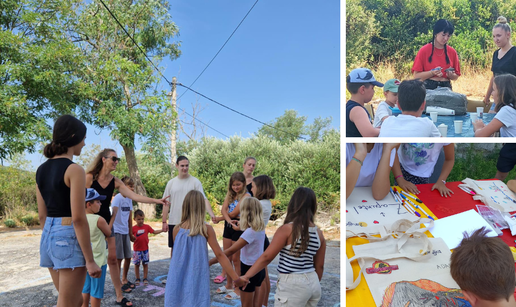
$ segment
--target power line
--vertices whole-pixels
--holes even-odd
[[[295,136],[298,138],[305,139],[304,137],[300,136],[299,137],[291,133],[265,123],[247,115],[229,107],[210,98],[186,86],[181,83],[176,83],[179,85],[215,103],[236,113],[240,115],[276,130]],[[106,5],[103,0],[99,0],[117,23],[142,53],[145,57],[152,65],[154,68],[171,87],[172,84],[161,72],[147,55],[140,47],[131,36],[125,29],[123,25],[120,23],[116,17]],[[259,0],[257,0],[233,32],[226,42],[212,60],[194,82],[198,79],[226,44],[254,7]],[[205,125],[223,135],[227,137],[228,136],[212,128],[205,124]],[[187,114],[196,120],[202,123],[202,122],[191,115],[185,112]]]
[[[219,105],[240,115],[259,123],[279,131],[295,136],[299,138],[306,139],[303,137],[299,136],[299,137],[291,133],[278,128],[270,125],[252,117],[225,105],[216,101],[215,100],[204,95],[186,86],[181,83],[176,83],[176,84],[185,88]]]
[[[217,130],[198,119],[196,118],[192,115],[187,112],[183,109],[179,107],[177,108],[179,109],[191,117],[195,120],[206,126],[211,129],[228,138],[228,139],[231,138],[227,135]]]
[[[229,41],[249,14],[253,9],[258,2],[260,0],[256,0],[256,1],[234,30],[222,46],[211,60],[202,71],[196,78],[188,87],[192,87],[201,76],[211,64],[218,55]],[[186,90],[179,96],[178,100],[185,94],[188,90]]]

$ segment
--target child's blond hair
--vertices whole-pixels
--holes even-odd
[[[262,205],[260,204],[259,200],[253,197],[248,197],[243,199],[240,205],[240,226],[241,230],[246,230],[244,229],[250,228],[256,231],[261,231],[265,229],[265,225],[262,217],[263,213]]]
[[[185,197],[183,204],[182,209],[181,225],[188,223],[190,232],[188,236],[194,236],[200,234],[207,238],[208,234],[205,219],[206,210],[205,203],[204,195],[200,192],[196,190],[190,190]]]

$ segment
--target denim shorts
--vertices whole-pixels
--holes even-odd
[[[54,270],[65,269],[73,269],[79,267],[85,267],[85,260],[77,239],[71,217],[47,217],[42,234],[40,245],[40,267],[53,268]]]
[[[93,278],[88,274],[86,274],[86,278],[85,283],[83,287],[82,293],[89,294],[93,297],[99,299],[103,299],[104,293],[104,288],[106,276],[106,273],[107,265],[103,265],[101,268],[101,277],[99,278]]]

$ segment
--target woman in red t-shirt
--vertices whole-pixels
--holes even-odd
[[[447,43],[453,33],[454,29],[453,25],[448,21],[444,19],[440,19],[435,24],[433,30],[433,40],[429,43],[423,46],[417,53],[412,69],[414,77],[423,80],[426,89],[436,89],[438,86],[452,88],[451,80],[457,80],[460,75],[460,66],[457,53],[454,48],[447,45]]]

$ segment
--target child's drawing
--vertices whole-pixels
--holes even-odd
[[[479,200],[487,205],[497,209],[503,212],[511,212],[516,211],[516,196],[513,192],[509,190],[505,183],[499,180],[487,180],[478,181],[467,178],[461,182],[463,182],[462,186],[466,186],[471,189],[475,191],[476,195],[473,196],[473,199]]]
[[[385,291],[381,307],[393,307],[397,306],[410,307],[428,307],[432,306],[453,307],[461,307],[472,306],[465,298],[460,290],[445,287],[438,283],[427,279],[421,279],[416,281],[402,281],[392,283]]]

